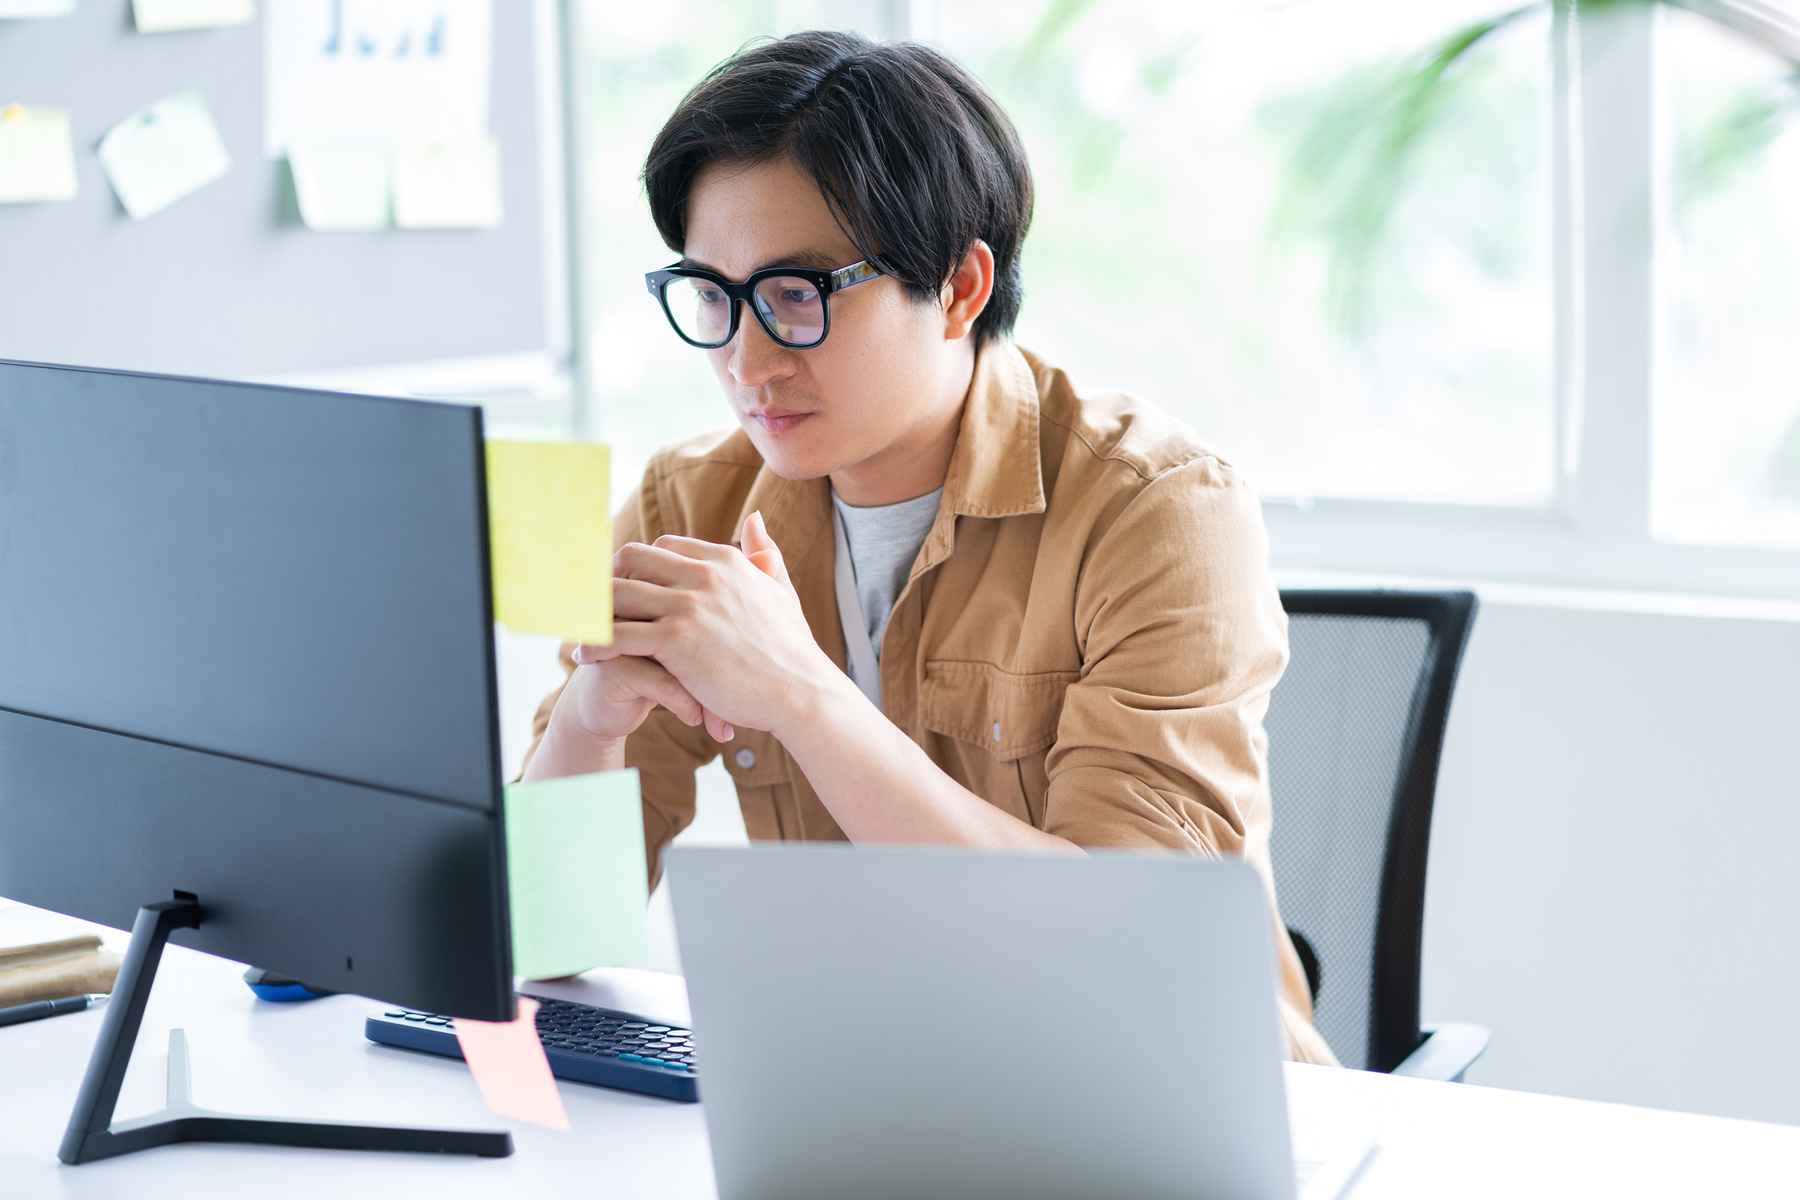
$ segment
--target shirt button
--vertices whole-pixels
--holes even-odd
[[[1001,740],[1001,725],[996,721],[992,726],[992,733],[993,739],[997,742]]]
[[[756,760],[755,753],[746,747],[736,752],[735,761],[739,767],[746,770],[754,767]]]

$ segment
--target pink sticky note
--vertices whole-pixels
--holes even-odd
[[[521,996],[517,999],[518,1017],[514,1021],[495,1023],[455,1018],[453,1028],[486,1106],[497,1115],[527,1121],[566,1132],[571,1128],[534,1023],[538,1001]]]

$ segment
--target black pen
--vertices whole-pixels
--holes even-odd
[[[95,993],[78,995],[57,999],[32,1002],[0,1009],[0,1027],[11,1025],[84,1010],[91,1006],[106,1003],[110,997],[106,994]]]

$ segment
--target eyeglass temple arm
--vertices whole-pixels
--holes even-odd
[[[838,291],[884,273],[872,260],[864,260],[831,272],[832,290]]]

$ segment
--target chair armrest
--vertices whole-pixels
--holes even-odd
[[[1483,1026],[1465,1023],[1445,1023],[1424,1028],[1425,1038],[1414,1052],[1393,1069],[1391,1074],[1443,1081],[1461,1082],[1465,1071],[1486,1049],[1490,1039],[1489,1030]]]

